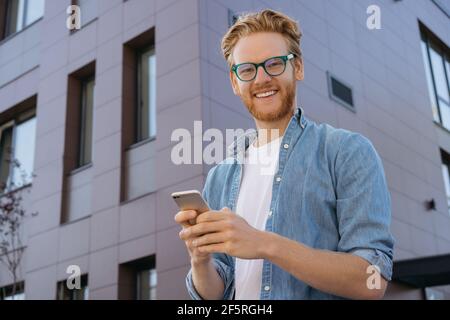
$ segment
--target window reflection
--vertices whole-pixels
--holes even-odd
[[[5,35],[8,36],[15,33],[20,31],[28,25],[34,22],[38,19],[44,15],[45,0],[8,0],[7,5],[6,27],[6,31]]]
[[[155,53],[153,48],[149,48],[141,52],[138,63],[139,72],[138,79],[140,80],[139,87],[139,95],[138,126],[138,141],[153,137],[156,135],[156,60]]]
[[[19,168],[13,166],[13,171],[12,178],[14,185],[18,186],[24,183],[24,184],[31,183],[32,179],[33,166],[34,162],[35,140],[36,122],[36,118],[35,117],[23,122],[16,127],[14,139],[14,146],[13,150],[14,154],[14,158],[17,159],[20,164]]]

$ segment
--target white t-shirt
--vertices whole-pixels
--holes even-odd
[[[257,148],[252,143],[246,151],[241,185],[236,207],[236,213],[242,217],[253,227],[260,230],[264,230],[267,217],[270,210],[270,204],[272,196],[272,187],[274,175],[277,169],[280,144],[283,138],[281,137]],[[235,271],[235,286],[236,290],[235,295],[235,300],[259,300],[260,296],[260,289],[262,278],[263,259],[254,259],[252,260],[236,258]]]

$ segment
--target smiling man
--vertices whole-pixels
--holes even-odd
[[[180,211],[174,219],[183,227],[179,237],[185,242],[191,258],[191,269],[186,278],[189,294],[196,299],[377,299],[382,298],[392,273],[393,239],[389,230],[391,215],[389,194],[381,161],[370,141],[360,134],[333,127],[327,124],[316,124],[305,116],[303,109],[297,106],[296,83],[304,78],[300,42],[301,34],[295,21],[283,14],[270,10],[240,16],[222,39],[222,50],[230,68],[230,79],[234,93],[239,96],[255,121],[256,130],[238,139],[230,148],[231,156],[210,170],[202,194],[212,210],[199,215],[194,211]],[[195,218],[196,224],[188,223]]]

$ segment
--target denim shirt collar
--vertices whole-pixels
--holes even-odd
[[[246,131],[246,133],[236,138],[234,142],[227,147],[227,156],[229,157],[236,158],[243,155],[250,144],[254,142],[258,135],[257,129],[251,129]],[[294,115],[293,115],[291,120],[286,129],[287,132],[291,126],[290,124],[294,121],[303,129],[305,128],[306,124],[306,120],[304,114],[303,108],[299,106],[296,110]]]

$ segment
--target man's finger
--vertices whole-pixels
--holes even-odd
[[[193,224],[189,221],[195,220],[196,215],[197,217],[197,212],[193,210],[187,210],[185,211],[181,211],[176,214],[174,218],[176,222],[184,227],[188,227],[192,225]]]
[[[197,247],[204,246],[212,244],[222,243],[228,240],[226,233],[222,232],[216,232],[214,233],[209,233],[197,238],[192,241],[192,245],[193,247]]]
[[[182,236],[187,237],[185,238],[193,237],[197,237],[208,233],[219,232],[223,231],[225,228],[223,221],[214,221],[212,222],[208,222],[198,223],[195,225],[190,227],[183,230],[182,231]]]
[[[231,212],[213,211],[208,211],[199,215],[197,219],[197,224],[205,222],[210,222],[223,220],[229,217],[230,213]]]
[[[197,250],[201,253],[210,253],[208,254],[217,253],[227,253],[225,248],[225,244],[223,243],[219,243],[217,244],[212,244],[204,246],[198,247]]]

